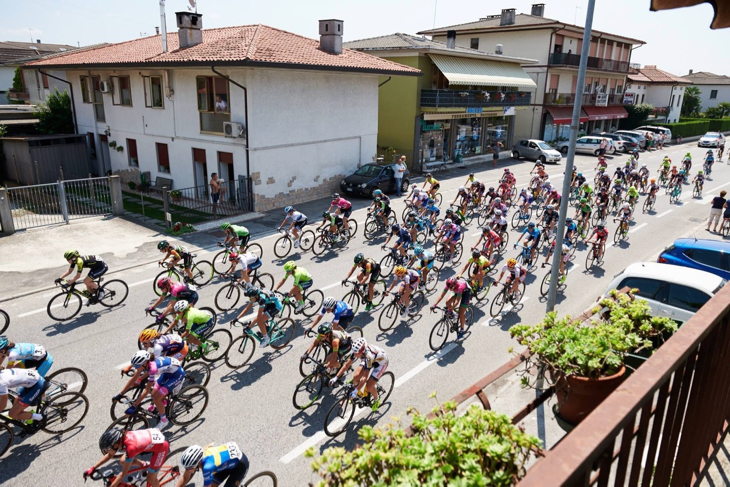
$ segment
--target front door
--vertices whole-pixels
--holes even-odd
[[[206,153],[204,149],[193,148],[194,175],[195,179],[196,195],[197,198],[205,198],[208,183],[207,172]]]
[[[101,176],[105,176],[111,174],[111,170],[110,151],[108,143],[108,137],[104,134],[100,134],[99,137],[101,148],[101,155],[100,166],[102,170]]]

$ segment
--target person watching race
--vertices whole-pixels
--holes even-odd
[[[446,302],[446,306],[449,312],[453,312],[458,302],[459,307],[459,311],[458,315],[460,326],[457,336],[457,340],[463,339],[465,331],[465,314],[466,310],[469,305],[471,297],[471,288],[465,279],[452,276],[446,280],[445,287],[437,300],[430,308],[432,313],[447,293],[452,293]]]
[[[360,271],[356,277],[357,282],[361,285],[364,285],[367,281],[367,289],[368,291],[365,311],[367,312],[371,310],[373,306],[373,302],[374,286],[380,277],[381,269],[380,264],[371,258],[365,258],[363,253],[357,253],[354,259],[354,264],[344,280],[342,282],[343,287],[357,268]]]
[[[284,266],[285,275],[273,291],[277,291],[285,283],[289,276],[293,277],[294,281],[293,285],[288,294],[289,295],[293,295],[296,300],[297,304],[295,308],[295,313],[301,313],[305,305],[302,292],[310,288],[313,284],[313,279],[310,273],[305,269],[301,267],[298,267],[294,261],[287,261]]]
[[[277,229],[278,232],[285,224],[288,220],[292,220],[287,231],[291,232],[295,239],[293,245],[295,248],[299,247],[301,234],[303,228],[308,222],[306,215],[294,209],[294,206],[286,206],[285,211],[286,216]]]
[[[251,310],[254,304],[258,305],[257,315],[249,327],[257,326],[261,335],[260,348],[264,348],[270,343],[270,339],[266,325],[268,320],[272,320],[281,312],[283,305],[276,295],[272,292],[261,289],[255,286],[251,286],[244,291],[244,295],[250,300],[234,320],[238,321]]]
[[[368,344],[365,338],[359,338],[353,343],[351,355],[339,370],[335,376],[330,379],[329,385],[334,386],[342,375],[348,371],[353,362],[360,360],[359,366],[355,369],[352,382],[354,386],[351,397],[355,398],[364,386],[365,390],[371,395],[373,401],[372,410],[377,411],[380,405],[380,399],[376,387],[376,383],[380,379],[387,369],[389,362],[386,352],[382,348]]]
[[[157,263],[161,266],[165,266],[168,268],[175,268],[182,259],[183,267],[186,277],[186,282],[191,282],[193,278],[192,269],[192,255],[185,246],[172,247],[167,240],[162,240],[157,247],[160,252],[165,253],[165,255],[162,260]],[[167,259],[170,259],[170,262],[166,264]]]
[[[185,450],[180,459],[180,463],[184,470],[182,474],[177,480],[176,487],[183,487],[188,485],[197,471],[201,469],[204,487],[217,487],[225,483],[225,486],[234,486],[243,485],[243,481],[248,472],[250,465],[247,456],[243,453],[235,442],[229,442],[215,447],[213,442],[204,448],[197,445],[192,445]]]
[[[64,258],[70,265],[67,271],[55,281],[57,284],[62,282],[66,277],[72,273],[75,266],[77,271],[76,275],[70,280],[66,282],[66,286],[71,286],[80,278],[84,269],[88,269],[89,272],[83,281],[86,288],[82,293],[87,298],[85,303],[87,306],[103,299],[104,295],[103,288],[100,292],[98,297],[94,297],[99,287],[95,280],[99,278],[108,271],[108,267],[101,257],[94,255],[89,255],[81,256],[78,250],[69,250],[64,253]]]

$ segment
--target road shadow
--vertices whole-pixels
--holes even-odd
[[[50,337],[71,332],[81,327],[94,324],[99,318],[109,313],[119,309],[123,309],[127,305],[123,304],[114,308],[103,308],[98,311],[87,312],[76,318],[72,321],[56,322],[42,328],[42,331],[47,332],[46,335]],[[83,306],[81,312],[83,312],[84,308]]]
[[[5,485],[14,485],[8,482],[26,471],[33,461],[43,452],[58,446],[65,446],[64,443],[73,438],[83,431],[85,427],[80,425],[63,434],[55,435],[50,437],[37,444],[24,443],[35,435],[27,436],[23,438],[19,438],[20,429],[11,425],[15,434],[15,438],[7,453],[3,456],[2,465],[0,472],[0,484]],[[46,434],[40,432],[37,434]]]
[[[399,314],[395,324],[389,331],[381,332],[376,336],[376,341],[384,343],[386,346],[391,347],[400,344],[407,338],[408,338],[414,335],[412,326],[419,321],[419,315],[413,317],[401,318]]]

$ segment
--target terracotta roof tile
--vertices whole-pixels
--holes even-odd
[[[203,43],[179,50],[178,37],[174,32],[167,35],[168,51],[163,54],[159,35],[109,45],[47,59],[30,62],[28,66],[86,67],[91,66],[100,67],[120,65],[152,65],[163,66],[168,63],[195,65],[205,63],[225,63],[286,65],[318,67],[379,73],[414,75],[420,74],[420,70],[346,48],[339,56],[320,50],[318,41],[267,26],[258,24],[254,25],[203,30]]]
[[[707,72],[696,72],[691,74],[685,75],[681,78],[696,85],[726,85],[730,84],[730,77],[725,75],[718,75],[713,73]]]
[[[630,74],[627,76],[631,81],[649,83],[653,82],[656,83],[678,83],[689,84],[690,82],[683,78],[659,69],[654,65],[647,65],[638,69],[638,73]]]

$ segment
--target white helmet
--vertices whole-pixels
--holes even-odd
[[[647,168],[647,165],[646,164],[642,164],[641,168],[642,167],[643,168]]]
[[[465,191],[465,187],[461,186],[458,189],[459,192]]]
[[[501,198],[499,197],[495,197],[494,199],[494,203],[499,203],[501,202]]]
[[[494,213],[495,213],[495,216],[501,216],[502,214],[502,210],[498,209],[496,209]]]
[[[414,189],[414,190],[418,188],[417,184],[412,184],[411,188]]]
[[[550,179],[546,179],[545,183],[543,183],[547,186],[550,186],[551,184],[551,183]]]
[[[361,352],[367,344],[365,338],[361,337],[360,337],[353,343],[352,348],[352,354],[356,354]]]
[[[568,253],[570,251],[570,247],[566,244],[564,243],[562,246],[562,253]]]
[[[444,225],[446,225],[447,226],[452,224],[454,222],[450,219],[448,218],[444,220]]]
[[[624,202],[622,205],[623,210],[624,209],[628,209],[630,206],[628,202]]]
[[[179,313],[180,312],[185,311],[189,306],[189,302],[185,300],[180,300],[175,303],[174,307],[174,311]]]
[[[335,307],[336,303],[336,299],[335,298],[330,296],[330,297],[325,298],[323,302],[323,308],[327,309],[331,309]]]
[[[146,363],[152,358],[149,352],[145,350],[141,350],[136,352],[133,356],[131,360],[131,364],[136,367],[140,367]]]
[[[186,469],[193,469],[197,467],[203,458],[204,452],[202,447],[198,445],[192,445],[185,450],[181,457],[180,462],[182,466]]]

